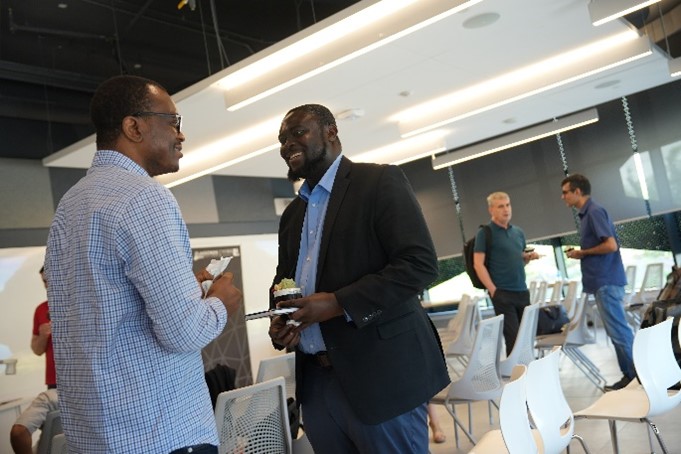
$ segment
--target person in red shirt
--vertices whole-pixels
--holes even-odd
[[[32,351],[39,356],[45,354],[46,362],[46,375],[45,382],[47,386],[47,391],[40,393],[16,420],[11,430],[10,437],[11,446],[16,454],[32,453],[32,435],[34,431],[42,426],[49,412],[58,409],[56,385],[57,387],[54,359],[52,347],[51,325],[48,302],[44,301],[35,309],[31,346]],[[44,266],[39,272],[46,289],[48,284],[44,274]]]
[[[34,314],[33,333],[31,341],[31,348],[34,353],[39,356],[45,354],[46,364],[46,384],[49,389],[56,388],[56,377],[52,345],[51,330],[51,323],[49,313],[48,301],[43,301],[36,309]],[[39,271],[45,287],[47,289],[47,282],[44,273],[44,267]]]

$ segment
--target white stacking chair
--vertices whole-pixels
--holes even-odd
[[[574,417],[564,395],[560,382],[559,373],[560,347],[556,347],[544,357],[529,363],[526,381],[526,388],[527,404],[531,419],[540,436],[539,452],[545,454],[558,454],[567,448],[573,438],[578,440],[587,454],[589,453],[588,449],[582,438],[574,434]]]
[[[503,384],[499,372],[499,354],[502,343],[502,336],[503,314],[481,321],[479,324],[469,361],[461,377],[450,384],[447,388],[431,399],[431,403],[444,405],[446,409],[453,418],[456,446],[459,447],[459,439],[458,428],[461,428],[472,444],[477,443],[472,434],[472,422],[471,403],[477,401],[488,401],[490,424],[493,424],[491,404],[497,405],[493,400],[500,397],[503,388]],[[456,404],[468,404],[468,428],[466,429],[456,413]]]
[[[264,382],[220,393],[216,403],[216,420],[219,436],[219,454],[254,453],[277,453],[288,454],[292,453],[292,443],[286,399],[285,381],[283,377],[278,377]]]
[[[444,346],[445,353],[450,370],[456,371],[455,365],[451,363],[451,360],[456,360],[464,366],[467,364],[467,360],[472,350],[477,327],[481,319],[481,315],[477,297],[471,297],[473,298],[463,299],[459,306],[457,317],[451,321],[452,327],[447,332],[452,334],[445,336],[441,340]]]
[[[265,358],[260,361],[256,378],[256,383],[260,383],[278,377],[283,377],[285,381],[287,397],[295,398],[296,381],[295,378],[295,353],[291,352],[286,354],[268,358]]]
[[[673,322],[671,318],[662,323],[637,331],[633,346],[633,358],[640,385],[634,379],[626,388],[606,393],[590,406],[575,413],[576,418],[608,420],[614,453],[619,454],[619,448],[617,436],[616,421],[642,422],[647,424],[656,436],[663,453],[669,453],[657,427],[651,422],[650,418],[672,410],[681,403],[681,392],[668,389],[681,381],[681,372],[673,352],[671,332]],[[648,430],[648,437],[653,452],[652,441]]]
[[[562,351],[575,365],[598,389],[603,390],[606,382],[599,369],[579,348],[586,344],[593,343],[595,338],[594,334],[588,329],[584,315],[587,295],[583,293],[577,300],[573,317],[560,333],[536,336],[536,341],[535,346],[539,351],[542,354],[558,346],[562,347]]]
[[[499,411],[500,429],[487,431],[468,454],[539,454],[535,438],[539,439],[539,432],[531,430],[526,401],[526,377],[527,365],[519,364],[513,369],[510,382],[504,386],[500,400]]]
[[[535,346],[538,317],[540,305],[529,305],[524,308],[522,317],[515,343],[511,352],[508,357],[500,361],[499,369],[502,377],[510,377],[514,367],[519,364],[527,365],[535,359]]]

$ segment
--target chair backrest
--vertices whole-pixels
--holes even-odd
[[[562,303],[565,308],[569,318],[573,317],[576,306],[575,304],[578,296],[579,281],[575,280],[567,282],[567,288],[565,296],[562,301]]]
[[[460,326],[453,339],[446,347],[446,355],[469,355],[473,347],[473,343],[478,324],[481,318],[481,316],[477,297],[471,298],[459,305],[459,312],[463,313]]]
[[[537,291],[538,283],[536,280],[532,280],[534,281],[531,281],[528,287],[528,289],[530,296],[530,302],[532,302],[535,300],[535,296]]]
[[[649,403],[649,411],[648,416],[654,416],[668,411],[681,403],[681,392],[669,394],[667,389],[681,381],[681,370],[674,355],[672,343],[672,331],[673,319],[669,318],[662,323],[638,330],[635,336],[633,347],[633,358],[638,377],[648,397]]]
[[[563,280],[557,280],[550,285],[551,289],[551,295],[548,304],[557,304],[562,300],[562,296]]]
[[[286,400],[285,381],[281,376],[267,381],[221,393],[218,397],[216,405],[216,421],[220,442],[218,450],[220,454],[233,453],[279,453],[290,454],[292,450],[292,442]]]
[[[569,444],[574,433],[574,417],[562,390],[559,377],[559,363],[561,347],[556,347],[543,358],[533,361],[528,367],[526,382],[527,403],[532,420],[541,437],[543,448],[542,452],[549,454],[562,452]]]
[[[65,435],[63,433],[55,435],[51,443],[51,454],[68,454],[68,449],[66,443]]]
[[[499,407],[499,415],[500,427],[503,439],[509,454],[537,454],[538,450],[531,430],[526,401],[526,381],[527,365],[520,364],[515,366],[512,373],[513,380],[506,384],[503,389]]]
[[[540,281],[537,290],[535,294],[535,299],[531,300],[532,304],[544,304],[546,301],[546,296],[548,283],[545,281]]]
[[[260,362],[256,379],[256,383],[260,383],[278,377],[283,377],[285,381],[286,391],[287,397],[295,398],[295,389],[296,385],[295,374],[295,353],[291,352],[286,354],[269,358],[263,358]]]
[[[640,287],[636,293],[630,297],[630,301],[637,303],[646,303],[654,301],[659,295],[659,293],[663,287],[664,284],[663,263],[649,263],[645,269],[644,276]]]
[[[625,272],[627,283],[625,287],[625,292],[629,294],[634,292],[636,281],[637,265],[628,265],[625,270]]]
[[[38,444],[38,454],[51,454],[52,440],[54,436],[63,433],[60,414],[59,410],[53,410],[48,413],[42,427],[42,429]]]
[[[500,362],[499,369],[502,377],[509,377],[515,365],[520,364],[527,365],[535,359],[534,347],[535,343],[538,319],[538,311],[541,309],[539,305],[529,305],[524,308],[522,317],[515,343],[513,349],[507,358]]]
[[[588,294],[583,293],[580,297],[576,299],[574,311],[567,328],[567,333],[565,341],[565,344],[582,345],[595,342],[595,334],[588,328],[585,313]]]
[[[448,393],[448,399],[459,400],[490,400],[498,397],[501,393],[503,386],[499,370],[499,354],[501,347],[503,320],[503,314],[480,321],[467,366],[460,379],[451,383]]]

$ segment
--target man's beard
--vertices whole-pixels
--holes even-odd
[[[307,177],[315,172],[316,168],[320,166],[324,162],[326,157],[328,153],[326,146],[323,146],[322,150],[317,156],[310,159],[309,160],[305,154],[305,162],[303,166],[296,171],[295,171],[289,167],[287,175],[288,181],[295,182],[301,179],[307,178]]]

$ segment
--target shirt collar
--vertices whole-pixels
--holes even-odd
[[[97,150],[92,163],[91,167],[88,171],[89,174],[94,169],[99,167],[112,166],[120,167],[131,172],[146,176],[149,176],[148,172],[127,156],[115,150]]]
[[[588,209],[591,206],[592,202],[591,198],[589,197],[586,202],[579,211],[578,214],[580,218],[580,219],[585,216]]]
[[[339,155],[329,167],[317,185],[318,187],[322,187],[324,189],[329,193],[331,192],[335,178],[341,159],[342,155]],[[307,202],[312,192],[306,180],[301,186],[299,193],[300,198]]]

